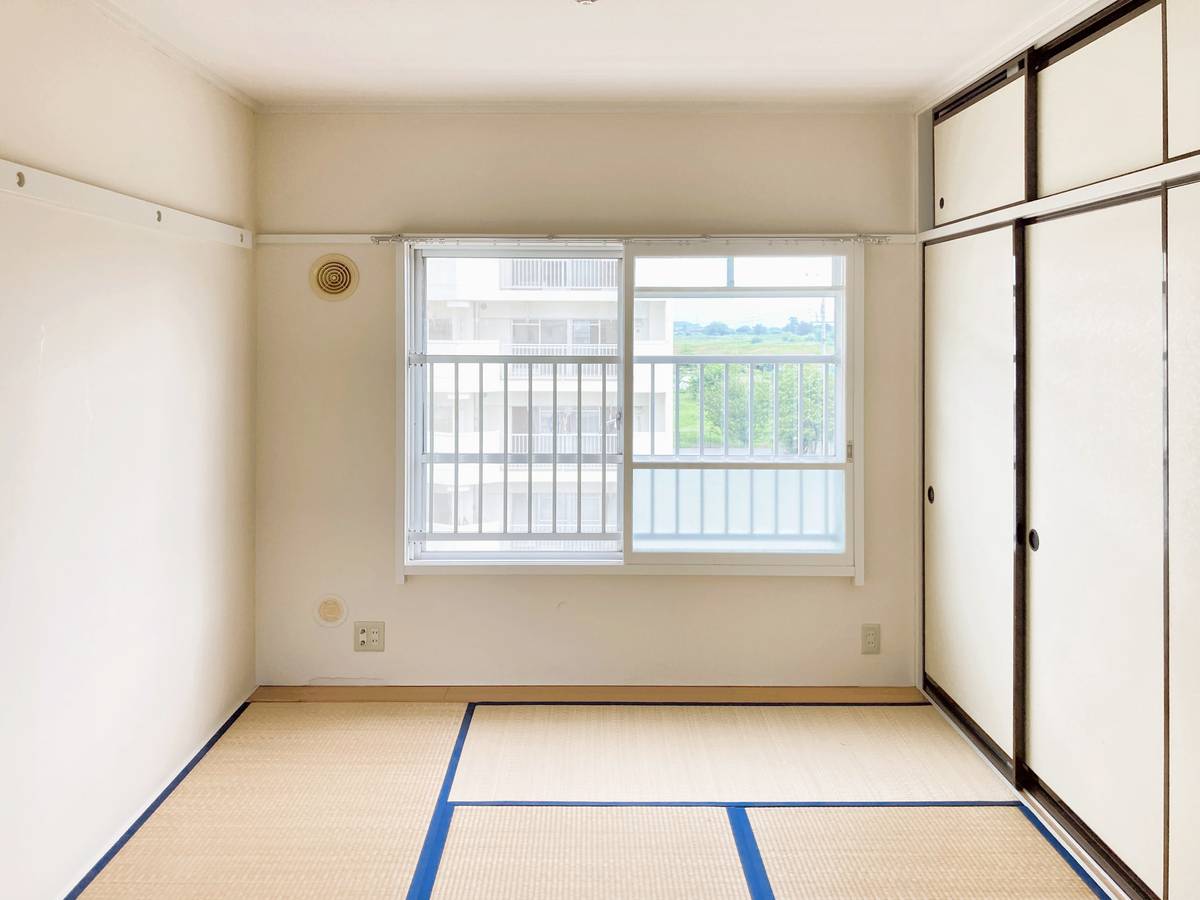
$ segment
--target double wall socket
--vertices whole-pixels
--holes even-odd
[[[380,652],[384,650],[385,623],[381,621],[361,621],[354,623],[354,650],[358,652]]]
[[[861,630],[861,653],[875,655],[880,654],[881,650],[881,626],[878,624],[863,624]]]

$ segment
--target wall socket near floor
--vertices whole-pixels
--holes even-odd
[[[384,650],[385,623],[381,621],[361,621],[354,623],[354,651],[359,652],[380,652]]]
[[[878,624],[863,624],[861,628],[861,654],[879,654],[881,651],[881,626]]]

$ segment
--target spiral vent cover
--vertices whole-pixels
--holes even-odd
[[[310,272],[310,283],[317,296],[329,300],[342,300],[351,296],[357,288],[359,280],[359,273],[356,264],[348,257],[338,254],[328,254],[315,261]]]

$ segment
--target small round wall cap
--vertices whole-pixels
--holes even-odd
[[[336,595],[327,595],[317,603],[315,612],[318,623],[327,627],[335,627],[343,623],[346,619],[346,607],[344,601]]]

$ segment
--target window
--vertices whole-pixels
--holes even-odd
[[[699,571],[714,565],[783,573],[861,574],[860,470],[855,470],[856,360],[860,359],[862,245],[779,239],[766,245],[743,241],[474,243],[406,246],[408,372],[403,413],[406,426],[404,565],[433,566],[585,563],[641,571]]]
[[[406,557],[409,562],[554,560],[559,559],[619,560],[621,551],[620,390],[616,344],[600,344],[601,334],[617,335],[619,244],[578,254],[548,246],[544,251],[495,253],[424,248],[410,250],[413,290],[407,328],[410,361],[406,412],[410,455],[406,471]],[[454,343],[440,345],[434,336],[447,320],[453,323]]]

